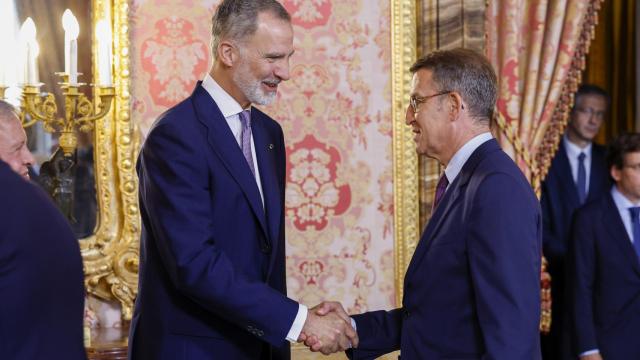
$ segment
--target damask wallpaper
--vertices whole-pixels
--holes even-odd
[[[393,213],[391,135],[390,13],[389,0],[283,0],[293,19],[296,51],[291,64],[292,79],[280,86],[277,102],[263,110],[279,121],[284,130],[287,149],[287,178],[286,211],[288,288],[289,296],[311,307],[324,299],[340,300],[351,314],[394,307]],[[210,20],[218,0],[133,0],[131,25],[132,65],[132,116],[144,136],[158,115],[190,94],[195,84],[209,69]]]

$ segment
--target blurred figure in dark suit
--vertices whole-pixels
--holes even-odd
[[[569,229],[574,211],[583,204],[602,196],[610,187],[605,161],[605,147],[592,142],[603,123],[609,101],[608,94],[602,89],[594,85],[582,84],[575,95],[575,104],[571,112],[568,125],[542,187],[541,203],[543,215],[543,250],[549,264],[549,272],[552,278],[552,321],[550,334],[542,336],[543,359],[547,360],[574,359],[570,354],[568,334],[569,330],[566,323],[568,309],[565,306],[565,258],[568,246]]]
[[[0,101],[0,160],[0,196],[2,200],[0,208],[0,295],[0,358],[16,360],[60,359],[73,360],[86,358],[83,342],[83,326],[84,294],[82,261],[78,243],[67,222],[44,192],[34,184],[28,182],[28,168],[33,162],[33,157],[26,147],[26,137],[16,112],[8,103]]]
[[[640,359],[640,344],[638,337],[640,330],[640,133],[621,135],[611,143],[607,158],[608,167],[615,185],[601,197],[577,210],[571,229],[571,239],[568,257],[568,273],[567,284],[571,295],[567,308],[571,315],[570,321],[575,347],[573,359],[577,356],[582,360],[621,360]]]

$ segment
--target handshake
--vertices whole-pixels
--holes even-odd
[[[309,309],[308,315],[297,342],[302,342],[314,352],[320,352],[325,355],[357,347],[359,339],[355,330],[352,326],[351,319],[339,302],[323,302],[313,308]]]

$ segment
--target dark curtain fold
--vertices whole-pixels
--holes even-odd
[[[599,20],[587,59],[587,65],[583,74],[583,82],[596,84],[606,90],[611,96],[610,110],[596,141],[603,144],[620,134],[627,132],[636,131],[635,122],[637,109],[636,98],[636,70],[636,11],[637,1],[633,0],[603,1]]]

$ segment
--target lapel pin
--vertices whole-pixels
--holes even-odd
[[[270,143],[268,146],[269,150],[273,150],[274,146],[274,144]]]

